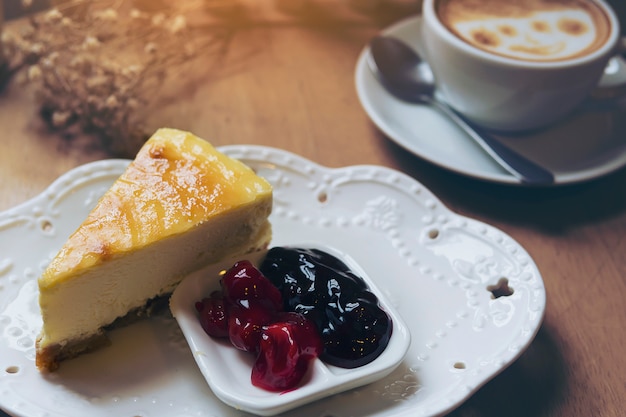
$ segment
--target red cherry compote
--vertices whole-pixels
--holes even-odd
[[[272,391],[283,391],[296,387],[305,375],[309,365],[322,352],[322,345],[316,325],[300,314],[283,312],[283,301],[279,290],[256,268],[248,261],[239,261],[225,273],[221,281],[221,291],[216,291],[195,305],[199,315],[200,324],[208,335],[219,338],[229,338],[231,343],[237,348],[257,355],[252,371],[251,380],[253,385]]]
[[[363,279],[355,274],[345,263],[332,255],[320,250],[289,247],[275,247],[269,250],[259,270],[281,291],[285,311],[296,312],[311,320],[320,331],[323,344],[323,351],[320,355],[320,359],[329,364],[345,368],[355,368],[369,363],[378,357],[388,345],[392,332],[392,322],[389,316],[379,305],[377,297],[371,292]]]

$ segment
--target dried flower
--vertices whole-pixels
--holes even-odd
[[[139,19],[145,17],[144,13],[137,9],[131,9],[129,16],[134,19]]]
[[[37,65],[33,65],[28,68],[27,76],[29,81],[39,81],[42,77],[42,73],[41,68]]]
[[[108,97],[105,102],[105,106],[110,109],[113,109],[119,106],[120,104],[117,99],[115,95],[112,95]]]
[[[145,45],[144,50],[147,53],[155,53],[157,50],[157,46],[154,42],[150,42]]]
[[[165,15],[162,13],[158,13],[151,17],[151,22],[153,26],[161,26],[165,21]]]
[[[60,11],[56,8],[53,8],[44,15],[44,21],[47,23],[56,23],[60,22],[63,18],[64,17]]]
[[[93,49],[94,49],[100,46],[100,42],[96,37],[92,36],[86,36],[84,40],[82,46],[82,48],[86,50]]]
[[[115,21],[118,19],[118,15],[117,11],[111,8],[106,8],[106,9],[99,11],[94,12],[94,17],[95,19],[99,19],[105,21]]]
[[[169,31],[174,34],[178,33],[185,29],[187,25],[186,20],[184,16],[178,15],[173,20],[170,26],[169,27]]]
[[[32,54],[41,55],[44,50],[44,45],[40,43],[34,43],[30,45],[29,52]]]
[[[151,106],[158,105],[158,91],[169,78],[180,80],[180,74],[195,55],[189,52],[200,48],[207,53],[221,50],[220,46],[229,39],[230,28],[222,30],[218,28],[210,32],[190,28],[183,10],[150,13],[122,6],[125,2],[105,0],[88,1],[74,0],[66,10],[61,6],[32,17],[28,23],[15,30],[4,30],[1,44],[12,66],[23,81],[35,87],[35,93],[43,116],[52,128],[76,133],[77,126],[84,131],[94,132],[116,156],[133,156],[150,134],[144,123],[145,117]],[[72,14],[72,7],[78,7],[78,11]]]
[[[68,122],[72,115],[73,114],[69,111],[54,111],[51,117],[51,122],[53,126],[57,127],[61,127],[65,126]]]

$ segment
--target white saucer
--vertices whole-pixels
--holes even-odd
[[[521,185],[520,181],[502,169],[493,161],[459,129],[450,122],[436,110],[424,105],[406,103],[389,94],[379,83],[368,68],[366,61],[368,50],[367,46],[362,52],[356,66],[355,79],[358,96],[366,112],[377,127],[389,138],[413,154],[439,166],[463,175],[494,182]],[[531,134],[507,137],[497,136],[522,154],[550,169],[555,175],[555,185],[569,184],[593,179],[614,171],[626,165],[626,112],[593,110],[588,105],[560,124],[546,130]],[[413,45],[419,50],[421,17],[413,17],[402,21],[384,30],[383,34],[397,37]]]

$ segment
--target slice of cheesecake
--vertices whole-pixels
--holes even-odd
[[[102,197],[86,219],[70,237],[39,279],[39,297],[43,326],[37,342],[36,363],[41,371],[54,371],[62,361],[98,347],[106,338],[104,328],[124,317],[141,312],[155,300],[168,295],[186,275],[201,268],[266,249],[271,237],[271,227],[268,219],[272,206],[272,189],[270,184],[242,163],[219,152],[207,142],[190,133],[173,129],[159,129],[144,145],[128,168]]]

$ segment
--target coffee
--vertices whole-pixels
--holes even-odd
[[[594,52],[608,41],[611,30],[610,21],[601,8],[592,0],[439,0],[436,5],[438,18],[450,31],[465,42],[483,50],[500,56],[528,61],[560,61],[582,57]]]

